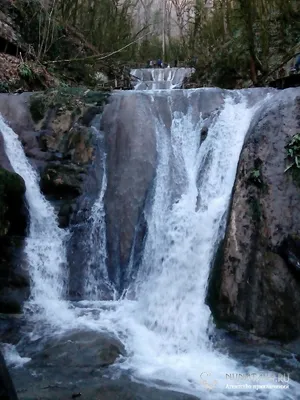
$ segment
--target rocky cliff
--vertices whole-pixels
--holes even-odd
[[[300,255],[299,170],[293,157],[289,156],[288,149],[292,139],[300,132],[300,93],[298,89],[291,89],[276,96],[261,113],[250,131],[241,155],[232,200],[225,240],[221,245],[217,257],[209,292],[209,300],[217,321],[230,323],[232,329],[244,328],[255,335],[286,340],[299,336],[300,332]],[[287,167],[292,164],[292,168],[286,171]]]
[[[74,243],[71,239],[69,256],[70,266],[70,280],[81,280],[81,274],[75,268],[79,259],[77,249],[74,244],[76,237],[76,228],[78,219],[82,218],[82,208],[89,209],[99,189],[99,185],[95,163],[97,143],[97,131],[91,127],[92,120],[102,112],[103,105],[107,97],[106,93],[88,91],[81,89],[60,88],[56,90],[32,94],[26,93],[17,96],[6,94],[0,95],[0,113],[19,136],[27,156],[31,163],[37,168],[41,177],[40,184],[42,192],[50,199],[56,208],[60,226],[64,228],[69,227],[74,237]],[[25,264],[21,257],[27,226],[27,216],[24,200],[25,186],[23,180],[13,172],[5,153],[3,139],[0,134],[0,172],[0,244],[1,248],[0,269],[0,312],[11,313],[21,311],[23,301],[29,296],[29,282]]]

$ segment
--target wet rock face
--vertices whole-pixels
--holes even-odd
[[[284,172],[289,163],[286,146],[294,135],[300,132],[300,97],[300,91],[296,89],[282,92],[276,101],[270,102],[270,106],[261,113],[260,117],[249,135],[241,155],[236,179],[226,235],[224,242],[219,250],[209,290],[209,300],[217,320],[234,323],[259,336],[289,340],[300,335],[300,281],[299,276],[300,254],[299,250],[300,216],[300,188],[291,170]]]
[[[110,104],[106,107],[103,117],[103,127],[106,136],[107,158],[107,190],[105,196],[107,232],[108,269],[111,280],[121,289],[120,285],[124,282],[124,276],[129,260],[131,251],[136,237],[138,241],[139,232],[145,230],[143,219],[143,211],[147,195],[155,175],[156,163],[156,145],[155,124],[149,111],[151,107],[150,97],[139,94],[135,96],[113,96]],[[144,234],[141,234],[141,241]]]
[[[28,274],[22,261],[22,253],[27,227],[28,218],[24,199],[25,189],[25,184],[22,178],[16,174],[0,167],[0,313],[17,313],[21,311],[22,305],[29,295],[29,279]]]
[[[1,350],[0,353],[0,396],[1,400],[18,400],[18,398],[14,387],[10,376],[6,366],[5,361],[2,355]]]
[[[84,178],[83,176],[85,172],[84,168],[74,164],[56,162],[48,165],[45,169],[42,175],[41,183],[41,187],[42,191],[46,194],[54,194],[56,198],[63,197],[67,197],[74,198],[79,196],[82,192],[82,182]]]

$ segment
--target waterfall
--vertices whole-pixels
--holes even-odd
[[[193,108],[190,104],[185,112],[175,111],[176,102],[170,101],[170,111],[172,115],[172,122],[169,133],[162,121],[157,120],[157,149],[159,156],[152,206],[146,216],[148,228],[143,258],[135,285],[136,301],[123,301],[118,314],[120,329],[128,332],[128,348],[132,357],[122,366],[134,370],[139,379],[164,380],[176,386],[195,387],[201,392],[199,381],[201,372],[210,372],[219,380],[225,377],[225,373],[237,369],[235,362],[214,351],[208,337],[210,311],[205,302],[208,277],[213,256],[219,239],[220,227],[228,208],[239,156],[254,110],[248,107],[246,97],[240,95],[238,101],[232,95],[227,95],[221,113],[215,116],[210,126],[208,136],[200,147],[200,132],[204,122],[200,115],[196,119]],[[190,103],[189,95],[184,93],[185,100]]]
[[[194,72],[193,68],[151,68],[147,69],[132,69],[131,74],[135,90],[148,90],[169,89],[180,88],[185,78],[190,76]]]
[[[104,173],[102,181],[102,186],[99,195],[92,208],[90,217],[91,223],[91,227],[89,237],[88,239],[89,243],[94,244],[95,248],[91,250],[90,256],[85,273],[85,286],[84,284],[85,297],[90,300],[98,300],[103,298],[104,296],[102,288],[104,286],[113,291],[113,289],[109,282],[106,266],[107,251],[106,250],[105,213],[103,200],[107,184],[107,180],[105,164],[105,156],[103,169]]]
[[[280,390],[268,390],[258,393],[249,389],[226,390],[226,374],[259,373],[253,366],[240,366],[236,360],[215,349],[210,337],[214,328],[206,298],[208,278],[217,247],[224,232],[223,226],[228,209],[239,157],[245,138],[256,112],[266,98],[267,91],[225,91],[216,89],[129,92],[114,94],[103,115],[103,131],[115,154],[102,160],[106,165],[99,194],[91,210],[87,238],[90,243],[91,255],[85,267],[85,300],[71,305],[65,299],[67,277],[65,243],[68,233],[58,228],[55,212],[40,192],[37,174],[27,160],[17,136],[0,117],[0,130],[4,137],[6,153],[15,171],[25,179],[26,195],[30,213],[30,228],[25,250],[32,281],[32,292],[29,304],[43,310],[42,316],[49,324],[51,333],[55,325],[66,331],[72,329],[111,332],[124,342],[127,354],[113,369],[127,371],[135,381],[188,393],[205,400],[241,399],[294,399]],[[123,251],[131,269],[135,265],[133,244],[136,239],[136,227],[143,217],[147,226],[142,242],[143,251],[135,273],[130,270],[129,277],[134,277],[124,295],[117,301],[107,301],[101,297],[101,285],[107,283],[109,274],[105,268],[109,255],[107,241],[115,238],[107,238],[106,207],[105,201],[117,202],[110,207],[117,215],[109,221],[112,227],[111,232],[119,234],[114,248],[118,249],[122,240],[126,241]],[[134,71],[144,82],[152,82],[152,90],[167,82],[169,88],[181,84],[186,72],[177,75],[175,70]],[[207,130],[206,138],[200,137],[203,127]],[[115,269],[118,260],[116,255],[111,263]],[[131,211],[142,207],[140,215]],[[109,187],[112,195],[104,199]],[[156,173],[148,173],[152,167]],[[122,205],[120,199],[129,202]],[[112,125],[117,127],[113,133]]]
[[[208,137],[200,147],[201,118],[193,125],[190,112],[185,115],[175,112],[172,121],[170,141],[160,127],[158,145],[160,152],[160,159],[158,167],[154,200],[151,212],[147,217],[149,228],[143,259],[139,274],[140,287],[138,292],[140,297],[146,325],[160,334],[160,338],[167,342],[163,347],[175,352],[179,350],[185,352],[197,346],[208,347],[207,331],[210,312],[205,303],[207,282],[212,258],[219,239],[220,224],[227,210],[234,181],[239,156],[251,119],[253,111],[247,107],[246,99],[242,98],[237,105],[232,97],[227,97],[222,111],[210,127]],[[177,181],[168,179],[172,169],[183,175],[184,186]],[[177,195],[174,202],[174,191]]]
[[[128,290],[129,296],[124,297],[108,306],[107,302],[99,303],[84,302],[87,307],[85,315],[81,309],[77,314],[81,324],[97,329],[115,332],[125,344],[128,357],[119,364],[120,368],[129,371],[136,380],[154,385],[167,385],[172,389],[190,393],[205,399],[239,399],[254,400],[253,390],[242,389],[235,391],[226,390],[226,374],[239,373],[259,373],[257,369],[250,366],[242,367],[234,360],[215,349],[210,339],[213,328],[209,309],[205,302],[208,278],[215,251],[224,231],[222,227],[228,209],[239,157],[244,140],[254,116],[261,103],[251,106],[254,96],[263,99],[266,93],[250,92],[225,92],[209,89],[207,90],[163,92],[146,92],[141,95],[130,93],[117,95],[135,107],[135,98],[147,106],[154,120],[157,139],[156,144],[158,159],[154,184],[150,195],[151,205],[144,210],[148,228],[144,245],[144,250],[137,277]],[[284,399],[281,391],[269,390],[259,394],[261,399]],[[218,103],[222,102],[221,109],[206,116],[209,98]],[[211,393],[201,381],[203,374],[208,378],[208,382],[216,385]],[[208,125],[208,135],[201,144],[201,129]],[[101,318],[95,318],[94,314],[100,306]],[[114,112],[103,117],[115,119]],[[144,118],[137,110],[135,118]],[[121,107],[119,97],[114,104]],[[171,121],[170,127],[166,121]]]
[[[26,240],[25,249],[25,253],[28,267],[31,279],[31,297],[28,304],[29,308],[37,306],[45,319],[49,319],[53,321],[58,319],[57,312],[63,306],[60,300],[64,298],[66,293],[66,286],[68,279],[66,265],[66,254],[64,242],[68,233],[58,227],[56,216],[53,208],[40,192],[38,175],[27,159],[20,141],[18,137],[12,129],[8,126],[0,115],[0,130],[4,139],[5,150],[11,164],[15,172],[19,174],[24,180],[26,185],[26,200],[29,208],[30,222],[29,234]],[[38,318],[39,313],[35,312]]]

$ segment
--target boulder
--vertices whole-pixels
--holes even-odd
[[[231,323],[243,328],[258,336],[283,340],[290,340],[300,335],[300,283],[299,276],[300,254],[299,250],[300,218],[300,188],[297,179],[297,166],[285,171],[290,162],[286,148],[293,136],[300,132],[300,89],[290,89],[276,95],[276,100],[270,101],[268,106],[261,111],[251,129],[241,154],[233,194],[225,240],[221,243],[213,270],[208,293],[208,299],[217,322],[223,324]]]
[[[125,349],[121,342],[109,333],[92,331],[77,331],[66,332],[61,336],[53,337],[49,339],[43,338],[30,343],[26,353],[32,359],[22,368],[12,370],[12,375],[21,400],[29,399],[34,400],[70,399],[75,398],[90,400],[100,399],[107,400],[196,400],[198,397],[174,391],[165,387],[163,382],[160,387],[152,387],[146,384],[134,382],[128,373],[117,367],[115,363],[121,363],[126,355]]]
[[[107,334],[90,331],[72,331],[60,337],[56,337],[52,338],[43,346],[43,350],[37,352],[31,355],[31,360],[28,366],[41,367],[49,366],[58,368],[62,366],[71,368],[102,368],[114,364],[119,357],[125,354],[125,350],[121,342]]]

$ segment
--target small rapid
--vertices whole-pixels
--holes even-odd
[[[147,69],[134,69],[131,71],[131,75],[135,91],[136,90],[156,90],[165,89],[169,90],[177,88],[180,88],[185,78],[189,77],[193,73],[194,69],[192,68],[151,68]]]

